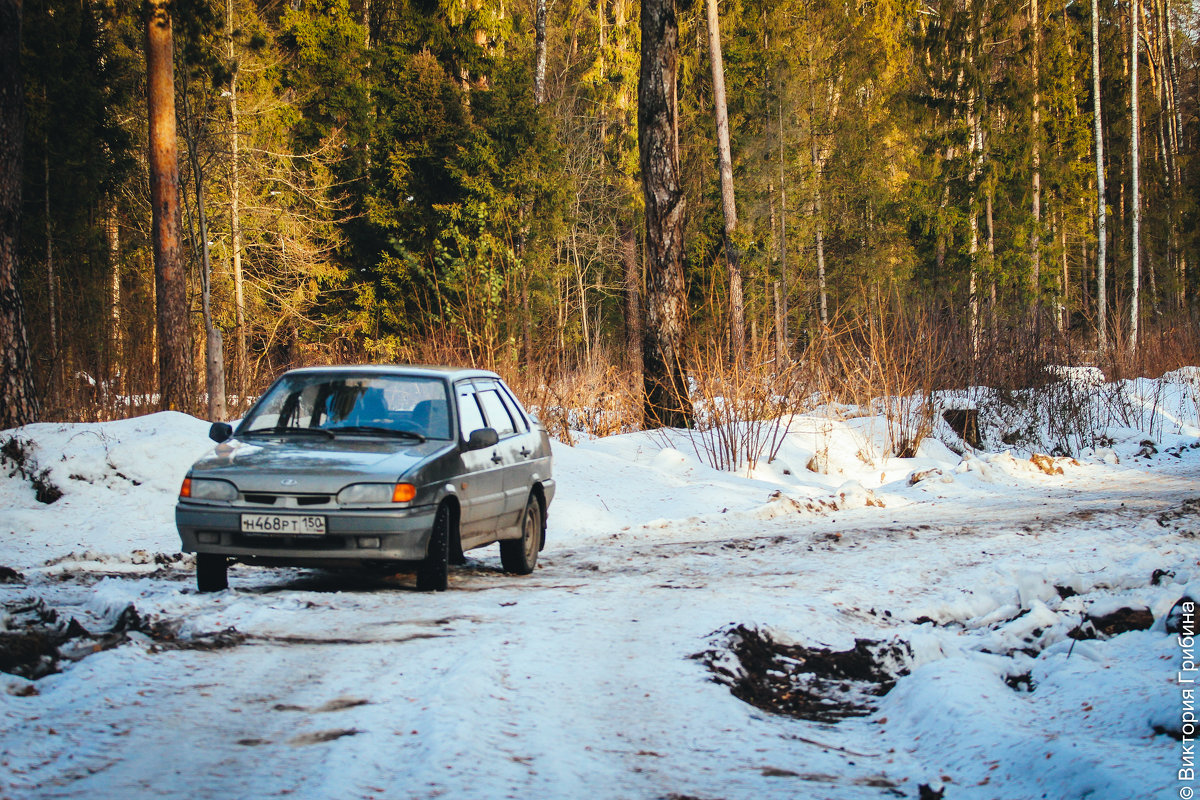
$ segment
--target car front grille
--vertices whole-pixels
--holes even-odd
[[[320,505],[327,505],[332,501],[332,496],[328,494],[284,494],[253,492],[248,492],[241,495],[246,503],[261,505],[276,505],[290,507],[302,507]]]

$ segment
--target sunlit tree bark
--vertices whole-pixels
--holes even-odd
[[[684,371],[683,343],[687,324],[687,314],[682,266],[685,202],[680,179],[676,82],[678,51],[678,29],[673,0],[643,0],[641,11],[641,61],[638,108],[639,151],[646,210],[647,287],[643,333],[643,380],[645,396],[645,425],[652,426],[685,427],[691,424],[692,412]]]
[[[734,363],[741,364],[745,356],[745,329],[743,287],[741,257],[735,235],[738,223],[733,182],[729,127],[717,0],[706,0],[707,22],[717,141],[719,174],[724,224],[724,243],[729,274],[729,299],[731,346]]]
[[[187,325],[186,276],[183,266],[174,90],[172,22],[168,0],[148,0],[145,14],[147,81],[147,100],[149,123],[149,162],[152,214],[152,243],[154,251],[160,406],[163,410],[188,411],[191,405],[191,374]]]

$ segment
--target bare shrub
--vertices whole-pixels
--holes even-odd
[[[807,357],[791,361],[787,366],[777,365],[769,356],[770,342],[765,342],[740,365],[733,362],[723,344],[710,341],[691,345],[689,357],[689,369],[695,413],[693,429],[686,434],[697,455],[715,469],[736,471],[744,467],[754,469],[763,457],[768,463],[776,457],[796,415],[817,386],[815,363]]]
[[[886,446],[889,456],[912,457],[923,440],[932,433],[935,415],[934,391],[943,385],[945,378],[942,369],[947,360],[948,335],[928,314],[904,314],[895,309],[885,309],[876,313],[860,312],[842,317],[815,341],[811,349],[821,366],[822,394],[829,399],[869,409],[884,417],[886,424]]]

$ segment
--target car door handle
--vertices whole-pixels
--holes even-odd
[[[498,453],[494,452],[491,457],[491,461],[496,464],[502,463],[503,459]]]
[[[519,452],[522,457],[528,457],[532,452],[531,450],[524,446]]]

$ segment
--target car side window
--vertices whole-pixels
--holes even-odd
[[[468,384],[457,388],[460,431],[463,440],[467,440],[473,431],[487,427],[487,425],[477,402],[474,387]]]
[[[528,420],[522,408],[515,398],[511,391],[504,383],[499,384],[501,398],[510,412],[512,417],[516,421],[519,432],[527,432],[531,429]]]
[[[516,434],[516,426],[511,415],[495,388],[478,391],[477,396],[491,427],[496,430],[500,438]]]

